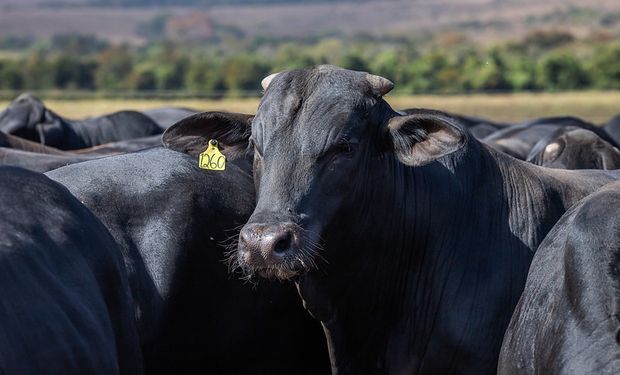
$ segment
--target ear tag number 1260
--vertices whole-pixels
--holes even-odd
[[[226,157],[220,151],[218,147],[218,141],[214,139],[210,139],[208,148],[200,154],[199,159],[199,167],[203,169],[221,171],[225,170],[226,162]]]

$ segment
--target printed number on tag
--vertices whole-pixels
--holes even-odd
[[[217,140],[211,139],[208,147],[205,151],[200,154],[199,159],[199,167],[203,169],[220,171],[225,170],[226,162],[226,157],[221,153],[219,149]]]

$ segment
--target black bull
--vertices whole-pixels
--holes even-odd
[[[466,129],[445,113],[422,110],[401,117],[381,97],[393,87],[390,81],[377,76],[325,66],[289,71],[266,78],[263,82],[266,89],[251,127],[237,115],[208,112],[179,122],[164,134],[163,143],[179,150],[204,150],[210,137],[219,140],[223,152],[232,160],[250,146],[254,153],[254,175],[258,204],[239,237],[238,265],[248,273],[295,280],[307,310],[322,322],[329,342],[332,367],[335,373],[495,373],[502,337],[524,285],[534,250],[568,207],[603,184],[620,176],[610,172],[549,170],[512,159],[477,142]]]
[[[587,197],[571,208],[553,228],[540,246],[532,262],[524,292],[516,308],[505,336],[499,360],[498,374],[620,374],[620,230],[620,181],[608,185]]]
[[[70,150],[91,147],[106,143],[151,136],[162,133],[162,130],[154,120],[144,114],[134,111],[120,111],[107,115],[79,121],[65,119],[45,107],[39,99],[29,94],[22,94],[11,103],[4,111],[0,112],[0,131],[64,150]]]
[[[567,169],[603,169],[612,170],[620,168],[620,151],[615,147],[589,130],[569,126],[558,129],[540,140],[532,149],[526,160],[534,164],[552,168]]]
[[[142,374],[142,359],[129,286],[118,247],[104,226],[65,188],[40,174],[13,167],[0,167],[0,297],[0,374]]]
[[[64,185],[105,224],[119,245],[127,266],[130,287],[139,312],[138,325],[147,373],[176,374],[322,374],[328,372],[327,352],[319,325],[304,312],[294,287],[262,282],[254,287],[230,275],[224,261],[226,250],[221,244],[236,233],[252,212],[255,202],[249,161],[242,159],[231,162],[223,172],[200,170],[196,158],[159,147],[145,151],[89,161],[50,171],[48,175]]]

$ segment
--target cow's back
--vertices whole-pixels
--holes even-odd
[[[620,373],[620,351],[616,340],[620,323],[617,318],[620,313],[620,241],[620,182],[610,184],[578,203],[561,218],[541,244],[532,262],[525,289],[513,315],[502,345],[498,369],[500,374],[573,373]]]
[[[252,374],[323,373],[328,371],[327,351],[320,326],[304,311],[294,286],[265,281],[252,285],[227,272],[225,243],[231,245],[240,225],[248,218],[254,207],[254,187],[248,165],[229,164],[224,172],[200,170],[196,158],[160,147],[132,154],[121,155],[66,167],[49,173],[50,177],[64,184],[102,220],[119,243],[128,263],[133,269],[130,274],[136,299],[146,313],[142,315],[141,331],[151,336],[147,354],[147,366],[155,372],[194,373],[198,371],[222,374]]]
[[[154,135],[161,134],[163,131],[151,118],[137,111],[120,111],[114,113],[85,120],[81,122],[71,122],[73,128],[78,136],[84,144],[83,147],[91,147],[108,143],[147,137]]]
[[[142,371],[142,360],[134,324],[134,316],[126,279],[116,244],[103,225],[63,187],[41,175],[17,168],[1,167],[0,172],[0,241],[0,360],[0,372],[8,374],[138,373]]]

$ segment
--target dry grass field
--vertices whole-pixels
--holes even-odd
[[[557,93],[543,93],[537,94],[525,93],[498,95],[474,95],[401,97],[387,98],[394,108],[403,108],[418,107],[439,109],[456,113],[486,117],[498,121],[506,121],[513,122],[536,117],[571,115],[582,118],[597,124],[605,122],[611,117],[620,113],[620,91],[608,92],[579,92]]]
[[[518,121],[530,118],[547,116],[568,115],[578,116],[595,123],[605,122],[612,116],[620,113],[620,91],[612,92],[588,92],[525,94],[480,95],[430,96],[396,96],[386,98],[395,109],[418,107],[438,109],[463,114],[486,117],[498,121]],[[135,99],[130,100],[112,99],[72,100],[46,100],[46,106],[67,118],[80,118],[102,114],[124,109],[140,110],[164,106],[178,106],[192,108],[203,111],[210,110],[223,110],[248,113],[254,113],[258,103],[258,98],[252,99],[192,100],[157,100]],[[7,106],[8,102],[0,102],[1,107]]]

